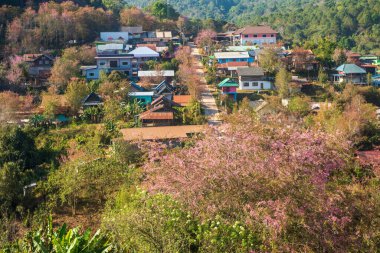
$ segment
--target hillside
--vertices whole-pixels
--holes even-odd
[[[341,46],[347,48],[353,48],[359,51],[366,52],[377,50],[380,43],[380,6],[378,0],[360,0],[356,1],[346,0],[327,0],[323,1],[315,0],[184,0],[180,1],[170,0],[168,2],[184,15],[203,19],[208,18],[227,21],[241,25],[266,23],[271,25],[281,33],[285,40],[298,44],[302,44],[307,40],[311,41],[321,37],[329,37],[333,42],[337,42]],[[148,5],[155,0],[125,0],[130,5],[135,5],[143,7]]]

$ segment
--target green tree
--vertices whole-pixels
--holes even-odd
[[[318,81],[324,88],[324,86],[327,82],[328,80],[328,76],[324,70],[323,71],[323,67],[321,67],[319,68],[318,77]]]
[[[281,68],[277,74],[276,75],[275,81],[276,87],[281,98],[288,98],[290,95],[289,87],[289,83],[291,80],[291,73],[288,72],[285,68]]]
[[[149,8],[152,14],[153,15],[161,20],[166,19],[177,20],[179,16],[179,14],[171,5],[166,3],[165,1],[160,0],[155,2],[149,7]]]
[[[68,84],[67,89],[65,95],[68,102],[70,106],[72,113],[77,114],[82,105],[82,102],[85,97],[89,94],[89,89],[85,81],[80,79],[75,79],[77,80],[73,80]]]
[[[262,67],[264,71],[270,74],[276,73],[274,72],[279,69],[280,65],[279,57],[278,56],[276,49],[272,48],[268,48],[262,50],[259,55],[259,62],[261,69]]]

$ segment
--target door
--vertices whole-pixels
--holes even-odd
[[[116,61],[110,61],[110,67],[113,68],[117,68],[118,66],[118,62]]]
[[[260,83],[260,89],[264,89],[264,83]]]

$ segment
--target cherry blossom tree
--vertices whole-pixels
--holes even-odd
[[[295,252],[300,251],[334,251],[347,252],[352,247],[357,247],[356,243],[365,243],[354,234],[360,232],[362,224],[355,219],[357,205],[352,203],[355,193],[350,192],[352,185],[344,185],[336,176],[348,173],[350,166],[350,156],[349,145],[334,136],[323,132],[304,129],[283,119],[269,120],[264,124],[245,114],[234,116],[235,123],[207,130],[204,138],[199,140],[191,147],[178,150],[169,151],[164,147],[156,148],[150,152],[150,162],[144,167],[148,177],[146,185],[151,192],[161,192],[172,195],[194,213],[206,219],[218,216],[225,220],[242,220],[251,230],[261,234],[264,243],[263,251]],[[374,208],[375,202],[368,205]]]

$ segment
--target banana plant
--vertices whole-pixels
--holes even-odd
[[[68,229],[66,224],[63,225],[54,232],[52,226],[52,220],[50,217],[47,225],[40,230],[28,233],[24,239],[16,244],[11,246],[3,252],[17,252],[22,253],[26,252],[41,253],[102,253],[113,252],[114,248],[105,235],[102,235],[100,230],[98,230],[92,235],[89,229],[81,233],[79,228]]]

